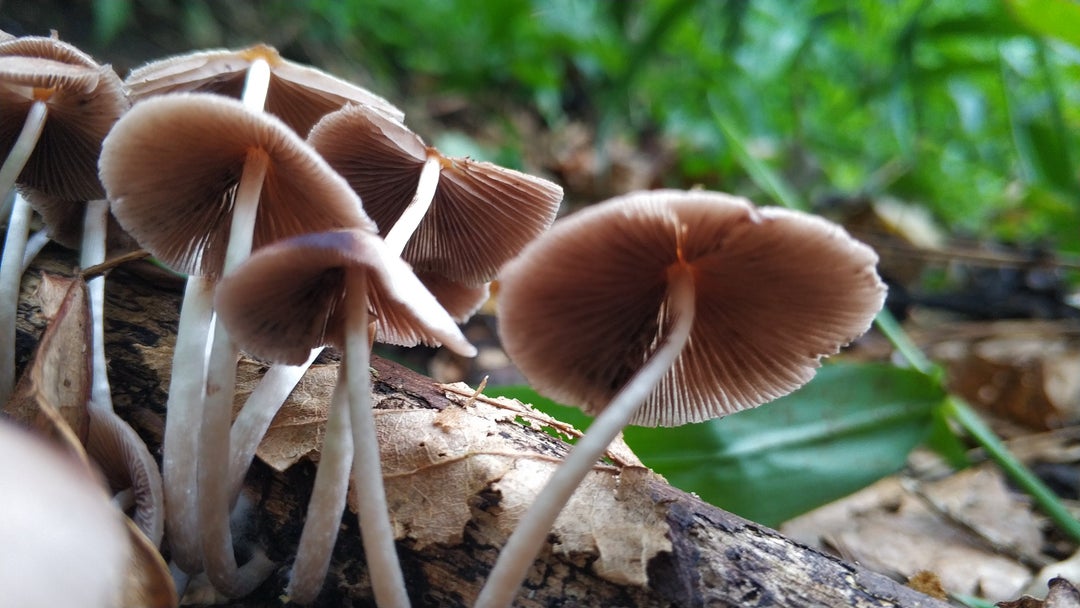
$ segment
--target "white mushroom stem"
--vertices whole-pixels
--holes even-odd
[[[264,108],[269,86],[271,70],[267,61],[262,58],[256,58],[248,69],[241,101],[247,109],[254,112],[262,112]]]
[[[230,505],[234,505],[241,489],[245,477],[259,445],[274,417],[286,399],[323,349],[321,347],[312,350],[305,362],[299,365],[273,364],[259,381],[232,424],[230,435],[229,477]]]
[[[384,239],[393,251],[399,255],[403,252],[406,245],[425,216],[433,200],[439,182],[441,169],[441,161],[437,154],[430,153],[423,166],[415,195]]]
[[[128,423],[114,413],[105,354],[104,326],[105,276],[98,276],[88,281],[92,339],[92,384],[90,405],[91,421],[99,430],[91,435],[97,441],[88,450],[96,450],[97,461],[102,462],[101,456],[103,452],[115,453],[118,467],[123,469],[135,492],[135,511],[133,520],[156,547],[160,544],[163,532],[164,494],[162,478],[156,463],[145,444]],[[104,262],[106,253],[106,235],[109,206],[107,199],[87,201],[84,217],[80,264],[84,269]]]
[[[0,196],[5,196],[12,188],[34,149],[39,139],[45,123],[48,111],[48,107],[45,101],[38,100],[31,105],[21,131],[3,163],[0,167]]]
[[[667,305],[674,318],[670,331],[662,344],[592,423],[586,433],[575,445],[530,506],[500,552],[495,564],[473,608],[503,608],[510,606],[529,568],[542,548],[557,517],[581,482],[675,363],[688,340],[695,316],[695,293],[692,275],[688,270],[670,273]]]
[[[21,268],[22,257],[28,235],[32,210],[21,194],[16,194],[16,200],[8,225],[5,241],[3,258],[0,262],[0,406],[7,403],[12,394],[15,382],[15,356],[16,320],[22,273]]]
[[[230,458],[230,432],[235,381],[237,350],[220,320],[215,323],[207,368],[206,387],[198,450],[198,519],[202,541],[203,566],[214,587],[229,596],[240,597],[253,591],[272,571],[274,565],[264,558],[259,560],[253,559],[241,568],[236,567],[229,517],[231,501],[228,466],[220,466]],[[235,196],[229,238],[222,273],[228,274],[250,255],[259,200],[270,159],[263,150],[254,149],[249,151]]]
[[[105,276],[97,276],[87,282],[90,304],[92,332],[92,385],[90,406],[105,411],[113,411],[105,353],[104,326]],[[107,199],[87,201],[84,216],[84,224],[81,246],[80,267],[87,268],[104,263],[106,252],[106,233],[109,208]]]
[[[187,282],[179,319],[166,409],[167,413],[163,444],[162,468],[168,517],[166,523],[172,559],[180,569],[190,574],[202,571],[201,546],[199,540],[197,485],[197,458],[193,456],[199,452],[199,430],[202,416],[205,380],[208,331],[213,318],[212,302],[214,283],[208,277],[190,276]]]
[[[348,400],[346,366],[341,366],[332,399],[317,471],[288,587],[286,591],[290,602],[306,605],[314,601],[322,587],[329,565],[346,503],[354,450]]]
[[[2,258],[0,262],[0,406],[6,404],[14,389],[15,377],[15,324],[22,272],[22,262],[27,240],[31,210],[28,202],[20,195],[16,195],[9,220]],[[22,129],[0,169],[0,196],[6,197],[24,167],[37,143],[44,126],[48,112],[47,104],[40,100],[31,104]]]
[[[380,455],[371,396],[369,363],[367,279],[364,272],[346,271],[346,310],[350,311],[346,319],[344,359],[342,365],[347,366],[346,373],[354,451],[353,471],[362,541],[376,603],[381,608],[407,608],[410,604],[394,542],[394,531],[390,520],[383,481]]]
[[[47,228],[41,228],[31,235],[26,244],[21,266],[21,273],[24,275],[36,257],[44,247],[51,239]]]

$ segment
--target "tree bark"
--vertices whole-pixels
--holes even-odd
[[[729,514],[671,486],[652,473],[632,465],[633,457],[614,454],[609,464],[599,464],[586,489],[564,511],[516,601],[515,606],[868,606],[943,607],[947,605],[877,574],[796,543],[770,529]],[[390,504],[395,513],[399,553],[414,606],[469,606],[473,601],[522,507],[566,449],[566,444],[542,428],[551,422],[508,404],[456,395],[432,380],[389,361],[373,359],[373,387]],[[280,606],[316,466],[310,459],[320,437],[335,364],[331,355],[315,367],[287,405],[261,455],[277,465],[307,454],[282,472],[257,459],[246,481],[238,552],[258,542],[281,567],[250,597],[226,601],[229,606]],[[171,355],[180,297],[180,282],[122,267],[111,271],[107,283],[107,350],[115,407],[160,458]],[[346,513],[329,575],[317,606],[372,606],[355,514]],[[23,367],[46,323],[34,295],[42,271],[72,275],[73,257],[50,247],[24,279],[18,330],[17,359]],[[266,366],[245,359],[237,385],[249,389]]]

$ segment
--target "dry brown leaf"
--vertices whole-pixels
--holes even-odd
[[[906,492],[899,478],[888,478],[846,499],[832,503],[784,524],[780,531],[794,539],[823,549],[832,548],[846,559],[861,563],[872,570],[905,578],[922,569],[935,572],[948,592],[982,596],[994,602],[1016,597],[1031,578],[1028,568],[1019,562],[1000,553],[1004,546],[1019,551],[1032,551],[1032,539],[1038,536],[1038,523],[1026,504],[1009,494],[998,471],[990,467],[980,467],[957,475],[955,479],[922,486],[925,498]],[[978,536],[943,514],[946,510],[954,517],[962,517],[965,525],[975,530]],[[935,501],[936,508],[927,505],[927,497]]]
[[[174,582],[168,567],[154,545],[138,528],[131,520],[125,519],[131,546],[130,562],[126,572],[123,606],[131,608],[175,608],[179,602]]]
[[[1063,577],[1054,577],[1048,581],[1049,592],[1046,597],[1045,601],[1032,596],[1026,595],[1015,601],[1003,601],[996,604],[997,608],[1080,608],[1080,593],[1070,581]]]
[[[258,458],[279,472],[283,472],[304,457],[312,457],[316,459],[322,443],[331,395],[337,379],[338,368],[337,364],[318,364],[311,367],[296,386],[271,423],[256,452]],[[237,376],[237,391],[233,407],[242,406],[262,375],[262,365],[242,358]]]
[[[1080,608],[1080,593],[1070,581],[1061,577],[1056,577],[1049,581],[1049,591],[1046,602],[1045,608]]]
[[[948,371],[950,389],[982,408],[1034,428],[1043,429],[1055,428],[1080,419],[1080,341],[1076,324],[1071,322],[1024,321],[999,321],[990,323],[955,323],[928,349],[934,358],[945,363]]]
[[[462,542],[466,525],[473,515],[471,506],[483,490],[490,487],[500,493],[499,521],[491,530],[500,537],[480,540],[501,546],[560,461],[562,454],[542,455],[507,451],[505,437],[500,436],[500,425],[511,424],[521,413],[477,400],[467,409],[457,405],[440,411],[421,409],[376,409],[376,416],[388,502],[397,538],[412,538],[419,549],[435,543],[454,544]],[[642,489],[652,474],[644,469],[630,469],[620,484],[619,468],[599,466],[585,480],[554,525],[553,533],[558,539],[557,552],[595,557],[594,569],[602,576],[617,582],[643,585],[647,582],[646,563],[659,552],[671,550],[665,516]],[[355,512],[355,500],[350,495],[350,508]]]
[[[42,335],[34,354],[18,383],[11,399],[3,408],[3,412],[15,420],[64,445],[85,462],[86,457],[81,445],[87,436],[89,421],[87,406],[90,397],[91,377],[90,345],[91,335],[87,288],[81,279],[64,279],[44,274],[39,293],[43,309],[53,313],[52,318]]]
[[[1048,565],[1041,569],[1035,576],[1025,591],[1026,594],[1033,596],[1042,596],[1045,592],[1046,588],[1050,581],[1056,578],[1064,578],[1074,580],[1080,579],[1080,551],[1066,559]]]

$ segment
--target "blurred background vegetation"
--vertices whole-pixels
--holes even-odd
[[[544,175],[566,187],[567,210],[637,188],[698,186],[745,195],[759,203],[808,208],[852,223],[868,208],[896,219],[895,208],[924,228],[893,227],[910,245],[941,250],[965,242],[967,259],[988,256],[990,266],[1004,260],[1011,275],[993,267],[996,295],[1010,296],[1016,280],[1032,288],[1048,287],[1054,305],[1002,310],[1002,316],[1077,317],[1066,297],[1075,287],[1080,249],[1080,140],[1080,4],[1072,0],[798,0],[658,0],[647,2],[572,0],[331,0],[289,1],[102,0],[96,1],[10,0],[0,3],[0,28],[16,34],[47,34],[50,28],[123,74],[152,59],[205,48],[270,43],[289,59],[306,62],[368,87],[406,109],[408,124],[445,152],[471,156]],[[938,381],[896,370],[852,368],[829,372],[798,401],[801,430],[749,442],[746,429],[713,425],[667,436],[640,436],[635,448],[658,457],[653,465],[679,485],[681,471],[694,478],[711,461],[709,478],[687,480],[683,487],[759,521],[774,523],[901,467],[907,451],[924,438],[944,396]],[[956,279],[945,264],[918,264],[913,272],[879,252],[894,293],[946,291]],[[850,443],[829,459],[799,454],[804,447],[839,445],[844,437],[873,449],[893,446],[880,465],[854,457]],[[770,480],[792,503],[765,500],[771,510],[754,512],[767,490],[748,489],[744,501],[716,488]],[[754,459],[770,450],[770,459],[790,455],[797,469],[755,469]],[[869,419],[852,412],[824,413],[850,403],[881,415]],[[745,472],[728,475],[716,463],[722,460]],[[998,296],[979,293],[972,298],[979,306]],[[536,394],[505,391],[536,403]],[[686,446],[690,435],[702,437],[691,451]],[[807,486],[792,493],[793,478]]]
[[[894,0],[869,3],[833,0],[595,2],[590,0],[428,0],[408,3],[391,0],[232,1],[102,0],[88,2],[8,1],[0,4],[4,30],[42,34],[52,29],[122,73],[144,61],[196,49],[267,42],[287,56],[360,82],[407,108],[413,127],[438,143],[447,141],[476,155],[565,177],[572,204],[584,203],[634,186],[700,186],[745,194],[764,204],[778,194],[746,165],[749,158],[775,170],[802,201],[818,206],[867,197],[891,196],[924,208],[950,233],[1041,243],[1059,251],[1080,252],[1080,232],[1077,228],[1080,78],[1080,6],[1070,0]]]

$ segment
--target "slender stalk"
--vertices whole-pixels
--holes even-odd
[[[674,273],[669,284],[668,302],[676,318],[665,341],[593,422],[587,432],[575,445],[530,506],[503,548],[475,604],[474,608],[502,608],[510,605],[526,574],[542,547],[557,517],[581,482],[674,364],[688,339],[695,315],[693,279],[688,272]]]
[[[46,120],[48,109],[46,102],[38,100],[31,105],[19,135],[0,168],[0,196],[5,196],[12,188],[38,142]]]
[[[254,112],[262,112],[264,108],[270,80],[271,68],[265,59],[257,58],[249,67],[241,99],[247,109]]]
[[[239,569],[236,564],[229,518],[231,500],[228,467],[220,466],[230,458],[230,434],[235,386],[237,348],[219,319],[214,325],[206,379],[206,390],[199,436],[198,467],[198,519],[201,532],[203,566],[214,587],[229,596],[238,597],[248,594],[269,575],[273,564],[253,560]],[[222,274],[228,274],[250,255],[259,200],[269,161],[267,155],[262,150],[251,150],[248,155],[236,194]]]
[[[290,602],[306,605],[315,600],[324,582],[338,534],[346,501],[354,451],[347,388],[347,367],[341,366],[331,401],[330,410],[315,480],[288,587],[286,591]]]
[[[24,253],[20,268],[20,272],[24,274],[38,254],[51,239],[46,227],[38,230],[30,236],[26,244]]]
[[[12,211],[5,240],[3,258],[0,262],[0,406],[7,403],[13,391],[15,380],[15,356],[16,320],[22,273],[21,264],[28,234],[32,210],[28,202],[20,195],[16,195],[16,201]]]
[[[15,377],[15,325],[22,272],[22,263],[28,234],[31,211],[29,204],[21,195],[16,195],[8,224],[2,259],[0,259],[0,406],[6,404],[14,389]],[[45,123],[48,111],[47,104],[39,100],[31,104],[20,133],[0,168],[0,197],[6,198],[37,144]]]
[[[318,348],[312,350],[307,361],[300,365],[290,365],[274,364],[259,381],[232,424],[230,436],[229,480],[230,506],[234,506],[255,453],[275,415],[296,385],[323,349]]]
[[[104,275],[87,280],[87,286],[89,293],[92,328],[92,385],[90,406],[111,412],[113,408],[105,354],[104,325],[105,281]],[[107,199],[93,201],[87,201],[84,213],[84,224],[81,248],[80,267],[85,268],[104,263],[106,251],[106,235],[109,206]]]
[[[161,543],[164,527],[164,493],[161,473],[146,445],[130,425],[114,413],[107,371],[107,360],[105,354],[104,325],[105,276],[97,276],[87,281],[90,302],[92,342],[92,385],[90,407],[92,424],[96,425],[100,433],[96,448],[98,457],[106,450],[115,451],[120,460],[117,464],[125,470],[135,494],[135,512],[132,519],[156,547]],[[87,201],[85,210],[80,265],[84,268],[102,264],[106,254],[106,235],[109,204],[106,199]]]
[[[167,413],[163,443],[162,471],[167,512],[166,527],[173,562],[184,572],[192,574],[202,571],[201,546],[199,540],[197,478],[197,459],[193,456],[199,453],[199,432],[202,416],[206,368],[206,352],[208,332],[213,316],[212,306],[213,282],[206,277],[190,276],[187,282],[179,319],[166,409]]]
[[[395,224],[383,239],[399,256],[425,216],[432,202],[439,182],[441,166],[440,158],[432,152],[428,157],[422,169],[415,195]]]
[[[346,275],[346,309],[350,311],[346,323],[345,353],[342,365],[346,367],[348,395],[352,426],[354,453],[353,467],[354,483],[359,504],[359,520],[363,546],[376,603],[381,608],[407,608],[410,604],[394,542],[394,533],[387,506],[371,397],[369,364],[367,283],[365,273],[353,271]]]
[[[882,309],[875,318],[875,323],[878,328],[905,360],[914,368],[923,374],[930,375],[935,374],[935,366],[909,337],[888,309]]]

